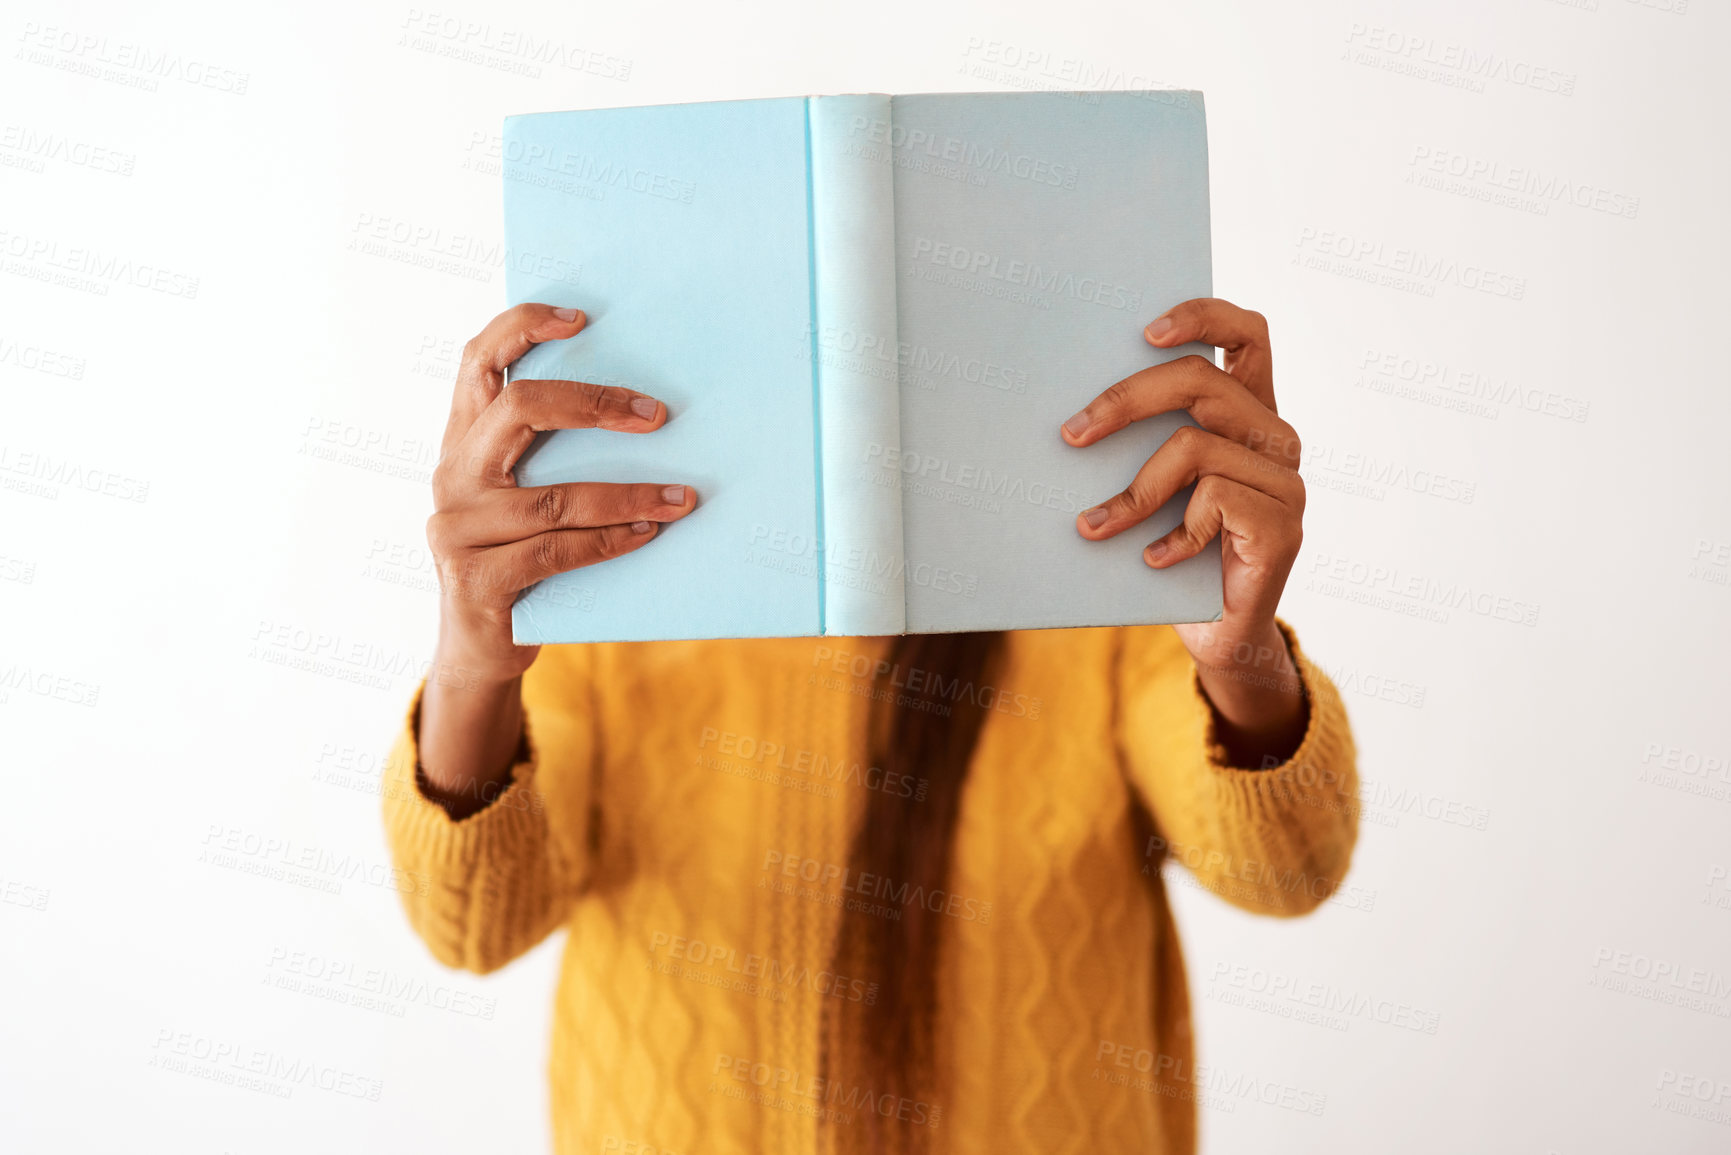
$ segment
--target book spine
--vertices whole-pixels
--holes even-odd
[[[812,326],[808,334],[813,367],[818,449],[822,633],[827,636],[897,635],[905,630],[904,548],[900,483],[900,407],[893,171],[889,146],[890,96],[866,94],[808,97],[813,276]]]

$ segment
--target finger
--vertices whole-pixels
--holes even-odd
[[[1146,563],[1155,568],[1166,568],[1199,553],[1217,534],[1223,537],[1223,546],[1252,569],[1267,573],[1272,580],[1255,585],[1275,604],[1302,543],[1302,524],[1277,498],[1217,475],[1210,475],[1199,482],[1188,506],[1183,523],[1147,546],[1142,554]],[[1231,608],[1236,612],[1245,608],[1253,614],[1273,613],[1274,605]]]
[[[1214,475],[1263,493],[1302,516],[1305,488],[1297,471],[1267,459],[1240,444],[1192,426],[1182,426],[1149,458],[1126,488],[1103,503],[1077,515],[1077,529],[1089,540],[1105,540],[1145,520],[1185,487]]]
[[[470,501],[452,510],[435,513],[428,523],[429,542],[436,541],[435,551],[450,554],[462,549],[508,544],[552,530],[601,527],[641,521],[668,522],[682,518],[696,506],[695,490],[685,484],[575,482],[533,487],[484,489]]]
[[[1219,298],[1195,298],[1178,304],[1149,323],[1145,330],[1145,338],[1156,347],[1170,348],[1188,341],[1200,341],[1223,349],[1223,368],[1248,388],[1255,397],[1271,410],[1276,410],[1273,383],[1271,347],[1266,318],[1260,313],[1242,308]]]
[[[523,590],[548,577],[633,552],[657,536],[659,523],[642,520],[630,524],[550,531],[494,547],[461,551],[450,555],[440,571],[442,593],[454,599],[483,605],[507,603]]]
[[[634,523],[593,528],[555,530],[483,551],[480,555],[496,591],[514,593],[548,577],[615,558],[640,548],[658,535],[659,525],[655,521],[641,520]]]
[[[465,482],[478,479],[484,486],[515,486],[511,471],[538,432],[557,429],[594,428],[643,433],[660,427],[666,419],[666,407],[656,399],[629,388],[574,381],[531,379],[512,382],[478,417],[453,452],[440,462],[439,470]]]
[[[582,310],[527,302],[513,307],[495,316],[479,334],[466,343],[461,357],[445,439],[446,450],[456,443],[502,389],[504,370],[537,343],[568,338],[585,328],[587,318]]]
[[[1256,398],[1243,383],[1226,373],[1201,356],[1191,355],[1138,371],[1106,388],[1060,428],[1069,445],[1088,446],[1139,419],[1176,410],[1187,410],[1200,427],[1248,447],[1271,460],[1297,468],[1303,457],[1295,429]]]

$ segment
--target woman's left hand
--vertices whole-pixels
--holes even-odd
[[[1123,491],[1077,516],[1077,530],[1090,541],[1108,539],[1141,523],[1187,485],[1196,484],[1181,525],[1148,545],[1142,557],[1157,570],[1195,555],[1216,535],[1222,536],[1223,618],[1218,622],[1174,626],[1196,663],[1211,702],[1226,722],[1221,739],[1239,752],[1285,746],[1296,724],[1301,737],[1304,706],[1288,648],[1275,623],[1275,612],[1301,543],[1305,488],[1298,471],[1302,449],[1296,430],[1277,414],[1267,322],[1262,315],[1216,298],[1196,298],[1175,306],[1146,326],[1145,339],[1162,349],[1197,340],[1224,350],[1224,369],[1196,354],[1144,369],[1110,386],[1062,426],[1062,436],[1072,446],[1085,447],[1141,418],[1186,409],[1199,427],[1183,426],[1150,457]]]

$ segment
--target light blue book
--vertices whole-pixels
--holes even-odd
[[[1142,547],[1181,522],[1188,489],[1135,529],[1096,543],[1075,531],[1076,514],[1118,493],[1189,414],[1180,411],[1140,421],[1083,450],[1062,441],[1060,424],[1119,378],[1207,347],[1153,348],[1141,329],[1174,303],[1212,294],[1205,116],[1200,92],[1160,91],[795,96],[521,115],[505,119],[503,153],[508,300],[582,307],[590,321],[574,339],[537,345],[510,370],[511,379],[562,378],[629,387],[665,401],[669,420],[652,434],[568,429],[539,434],[515,470],[523,487],[573,481],[690,483],[698,505],[635,552],[539,582],[514,604],[513,635],[518,643],[885,634],[1214,621],[1222,612],[1220,542],[1164,571],[1141,561]]]

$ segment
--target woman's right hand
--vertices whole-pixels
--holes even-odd
[[[660,523],[678,520],[694,507],[695,493],[688,484],[658,482],[624,484],[577,482],[522,488],[511,471],[538,431],[568,428],[599,428],[634,433],[652,432],[665,422],[665,405],[633,389],[562,380],[515,380],[505,389],[503,372],[535,343],[569,338],[580,332],[587,321],[582,311],[529,302],[502,312],[464,347],[439,463],[431,476],[435,509],[427,523],[427,537],[441,585],[441,617],[436,670],[500,685],[519,676],[534,662],[540,647],[512,644],[511,609],[517,594],[540,579],[632,552],[652,540]]]

